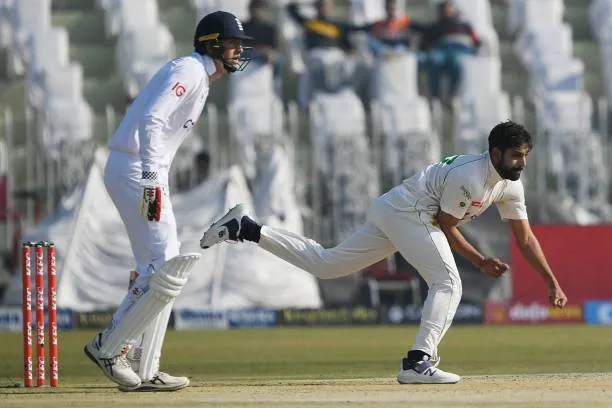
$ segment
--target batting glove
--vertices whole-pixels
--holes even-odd
[[[154,221],[159,222],[161,217],[162,209],[162,196],[163,194],[161,185],[158,181],[157,173],[149,171],[142,171],[142,178],[140,182],[140,215],[149,221]]]

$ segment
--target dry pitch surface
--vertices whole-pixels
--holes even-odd
[[[477,407],[514,408],[537,407],[612,407],[612,363],[609,352],[612,341],[611,329],[569,326],[508,328],[462,327],[450,332],[441,367],[464,374],[462,382],[455,385],[400,385],[395,382],[395,365],[399,365],[397,345],[411,339],[414,328],[299,329],[191,333],[169,333],[166,358],[173,361],[165,365],[169,372],[186,374],[192,378],[192,387],[177,393],[120,393],[89,364],[76,349],[91,333],[69,333],[64,336],[64,344],[74,342],[75,348],[64,352],[62,387],[27,390],[13,387],[18,376],[4,370],[18,370],[19,352],[8,354],[6,347],[0,348],[0,386],[0,407],[190,407],[335,407],[350,406],[373,407]],[[14,343],[19,340],[0,333],[0,341],[7,339]]]
[[[226,407],[323,407],[361,406],[366,407],[402,407],[419,406],[464,408],[471,407],[521,408],[529,407],[612,407],[612,374],[583,374],[530,375],[520,376],[466,376],[461,383],[454,385],[440,385],[400,386],[392,379],[385,378],[302,381],[266,381],[258,383],[230,383],[196,384],[188,389],[174,393],[156,393],[122,394],[108,387],[86,385],[65,387],[58,391],[38,390],[34,393],[5,395],[1,405],[6,408],[27,407],[132,407],[136,406],[149,407],[199,407],[203,406]]]

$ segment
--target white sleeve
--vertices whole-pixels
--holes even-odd
[[[522,182],[520,180],[511,182],[504,192],[501,198],[497,201],[495,203],[502,219],[528,219]]]
[[[166,144],[164,140],[171,135],[163,134],[168,132],[167,126],[170,117],[189,97],[199,90],[203,72],[189,65],[178,65],[170,67],[166,77],[161,80],[154,95],[148,103],[144,111],[139,124],[139,134],[140,154],[143,171],[157,171],[159,160],[164,157]]]
[[[461,173],[458,171],[450,171],[444,183],[443,189],[440,201],[440,209],[444,212],[460,220],[463,219],[470,206],[470,201],[469,197],[473,196],[475,192],[470,190],[470,186],[465,184],[465,177],[461,177]]]

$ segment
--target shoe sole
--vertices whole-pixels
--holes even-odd
[[[138,387],[134,388],[125,387],[123,386],[119,386],[118,389],[123,392],[168,392],[177,391],[185,388],[190,385],[190,381],[188,379],[187,382],[180,385],[175,386],[171,387],[167,387],[151,385],[142,385]]]
[[[120,384],[116,381],[116,379],[109,375],[103,368],[97,360],[89,351],[86,344],[83,349],[85,354],[92,362],[93,362],[98,366],[106,377],[113,382],[119,384],[120,387],[123,387],[127,389],[125,390],[132,390],[141,386],[141,384],[139,384],[135,386],[131,386],[131,387],[126,385]]]
[[[397,382],[400,384],[404,385],[415,384],[455,384],[457,383],[461,380],[459,379],[455,381],[438,381],[440,382],[432,381],[426,381],[429,379],[426,379],[426,378],[422,380],[418,379],[410,380],[400,380],[400,378],[397,378]]]

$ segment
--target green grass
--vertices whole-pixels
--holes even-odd
[[[612,360],[608,357],[612,346],[612,327],[595,327],[576,325],[553,326],[461,326],[451,328],[440,350],[443,359],[440,367],[464,376],[464,380],[456,386],[398,386],[394,380],[401,357],[411,345],[417,330],[415,326],[339,328],[299,328],[189,332],[168,332],[161,368],[173,374],[190,376],[192,387],[179,393],[120,393],[82,353],[83,345],[96,333],[80,331],[63,332],[60,336],[60,388],[25,389],[14,386],[21,381],[21,338],[19,334],[0,332],[0,407],[43,407],[62,408],[75,406],[104,407],[111,403],[114,408],[140,406],[164,408],[168,406],[195,407],[204,406],[227,407],[315,407],[333,408],[344,406],[406,407],[427,404],[438,407],[468,408],[481,407],[510,408],[612,407],[609,391],[612,386],[612,375],[600,373],[612,372]]]
[[[188,332],[168,332],[161,367],[168,372],[186,374],[196,382],[258,379],[315,379],[393,377],[402,355],[411,345],[416,332],[416,326],[392,327],[381,326],[356,328],[294,328],[263,330],[243,330]],[[465,375],[594,372],[612,371],[612,359],[606,357],[612,349],[612,327],[564,326],[461,326],[451,328],[441,347],[442,368]],[[83,345],[93,336],[93,332],[75,331],[60,333],[60,368],[62,384],[106,381],[98,370],[82,353]],[[19,382],[22,368],[20,335],[2,333],[0,337],[0,385],[5,386]]]

